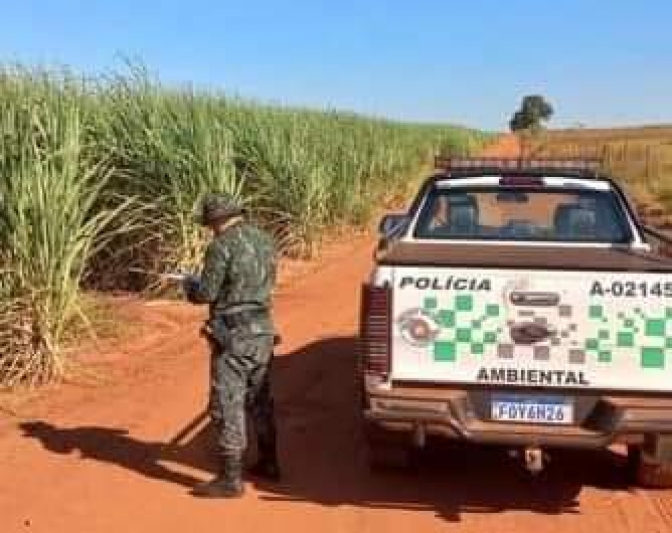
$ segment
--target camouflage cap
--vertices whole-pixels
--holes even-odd
[[[202,225],[207,225],[224,220],[230,217],[240,215],[244,213],[243,207],[231,196],[227,194],[217,193],[210,193],[204,196],[201,202],[199,211],[196,216],[196,221]]]

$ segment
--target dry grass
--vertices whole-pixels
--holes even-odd
[[[604,162],[605,170],[617,177],[635,194],[652,196],[665,205],[666,209],[672,209],[672,126],[650,126],[637,128],[552,130],[533,136],[522,136],[523,156],[592,157],[601,158]]]

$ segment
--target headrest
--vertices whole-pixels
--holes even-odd
[[[476,230],[478,215],[475,203],[467,201],[468,202],[451,204],[450,214],[449,215],[449,223],[451,232],[463,233],[468,232],[470,233]]]
[[[451,208],[457,206],[470,206],[477,209],[476,199],[472,196],[467,194],[452,194],[446,197],[446,198]]]
[[[596,216],[594,210],[577,204],[566,204],[558,206],[554,218],[554,223],[556,234],[560,236],[571,237],[578,237],[587,235],[593,235],[596,229]]]

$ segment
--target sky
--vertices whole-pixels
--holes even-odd
[[[492,130],[503,130],[525,94],[543,94],[556,109],[550,127],[631,125],[672,121],[672,3],[668,0],[468,0],[459,2],[448,0],[332,0],[265,0],[134,0],[0,0],[2,27],[0,34],[0,62],[39,66],[66,65],[86,74],[123,70],[125,56],[142,62],[161,81],[170,84],[189,83],[271,103],[342,109],[400,120],[454,123]]]

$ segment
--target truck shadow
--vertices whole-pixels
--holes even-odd
[[[624,457],[610,451],[565,451],[554,453],[547,469],[539,476],[533,477],[502,448],[456,444],[438,440],[431,441],[412,470],[397,472],[372,472],[367,465],[359,416],[358,395],[356,389],[356,339],[351,336],[320,340],[307,345],[297,351],[278,358],[274,370],[274,382],[278,408],[281,459],[286,475],[282,484],[255,483],[268,500],[307,501],[327,506],[347,506],[387,509],[413,509],[431,511],[449,521],[458,521],[463,513],[497,513],[516,510],[545,514],[579,513],[579,494],[586,487],[610,490],[628,490],[628,480]]]
[[[273,383],[278,421],[280,457],[284,480],[273,484],[249,478],[265,500],[315,503],[325,506],[348,506],[360,508],[417,510],[432,512],[448,521],[459,521],[464,513],[499,513],[518,510],[550,515],[579,512],[579,495],[585,487],[625,491],[629,487],[623,457],[611,452],[563,452],[555,455],[547,470],[534,479],[502,449],[432,442],[412,472],[372,473],[367,466],[359,417],[356,381],[355,339],[350,336],[320,340],[293,352],[277,356],[273,368]],[[70,454],[77,451],[81,457],[121,466],[140,475],[190,488],[207,476],[185,473],[182,466],[209,474],[215,471],[214,434],[208,424],[199,424],[191,437],[163,442],[144,441],[131,436],[127,430],[97,426],[60,428],[42,420],[21,424],[25,437],[36,439],[51,453]]]

